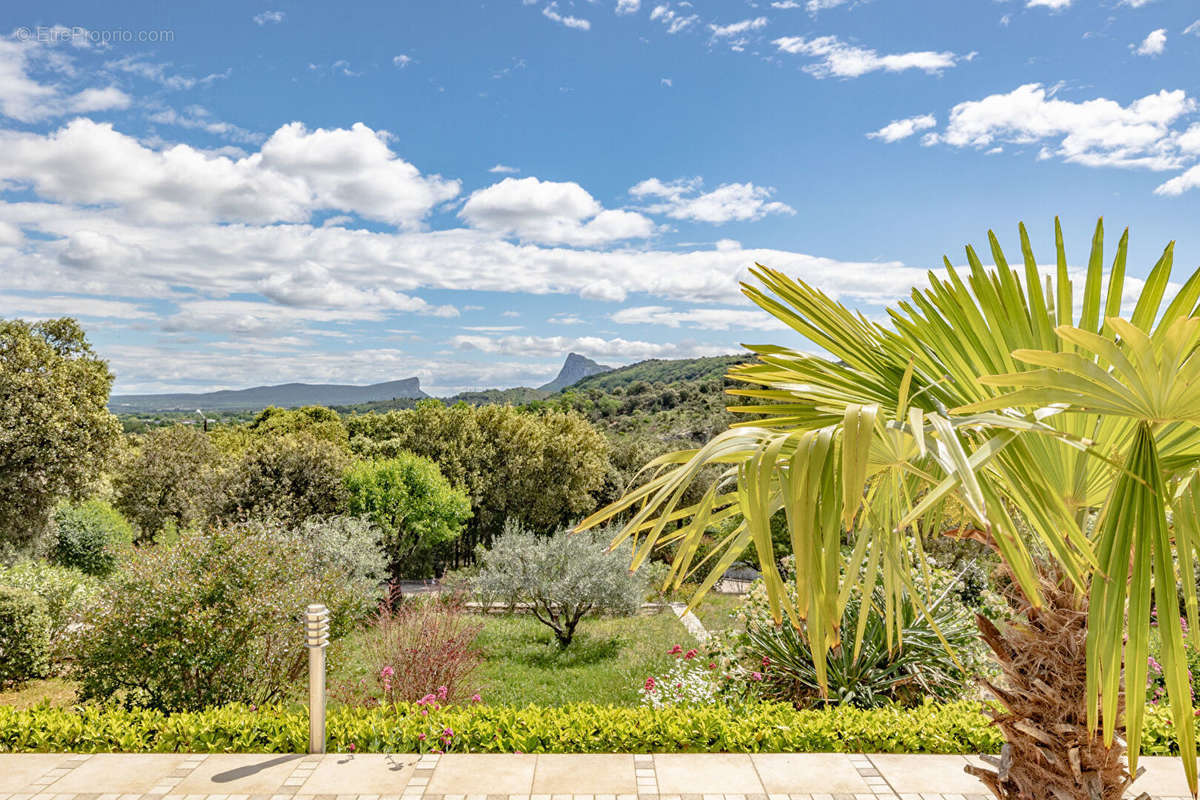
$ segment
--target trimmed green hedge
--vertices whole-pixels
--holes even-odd
[[[418,705],[403,705],[388,709],[334,708],[328,713],[328,748],[334,752],[426,752],[440,748],[450,752],[817,752],[963,753],[998,752],[1002,740],[978,703],[962,702],[907,709],[887,708],[865,710],[846,707],[797,712],[787,705],[767,704],[738,708],[719,706],[680,708],[616,707],[578,704],[556,707],[457,706],[423,712]],[[304,752],[307,745],[307,716],[303,708],[262,708],[233,705],[196,712],[165,713],[149,710],[91,706],[74,709],[39,707],[22,711],[0,706],[0,752],[58,751],[81,752]],[[1175,751],[1166,709],[1148,708],[1143,754],[1170,754]],[[443,740],[447,728],[454,734]]]

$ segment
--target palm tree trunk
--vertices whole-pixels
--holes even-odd
[[[983,680],[985,687],[1004,708],[990,712],[1006,740],[1000,757],[984,757],[993,768],[968,766],[966,771],[980,778],[999,800],[1120,800],[1133,779],[1127,768],[1124,742],[1119,736],[1106,748],[1101,735],[1089,736],[1086,712],[1086,669],[1087,597],[1074,589],[1050,569],[1043,569],[1041,580],[1044,605],[1039,609],[1032,608],[1014,587],[1009,599],[1015,613],[1013,619],[999,627],[984,616],[977,617],[981,633],[1002,670],[1002,677],[994,682]]]

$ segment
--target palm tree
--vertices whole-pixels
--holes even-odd
[[[777,346],[747,346],[758,359],[729,371],[744,386],[729,393],[752,401],[729,409],[746,417],[699,448],[663,456],[647,464],[645,483],[580,524],[585,528],[622,514],[626,520],[618,539],[634,541],[634,567],[660,545],[675,543],[671,577],[676,586],[693,573],[704,573],[694,605],[749,543],[757,549],[774,616],[803,630],[815,655],[860,643],[864,618],[843,644],[840,623],[848,598],[883,585],[885,618],[899,648],[899,600],[921,601],[913,579],[924,569],[923,540],[944,533],[974,537],[995,551],[1011,584],[1013,619],[1001,626],[978,620],[1004,677],[986,686],[1001,705],[993,714],[1007,741],[993,768],[971,768],[999,798],[1118,800],[1137,773],[1152,614],[1156,608],[1172,719],[1190,786],[1196,788],[1194,727],[1176,583],[1182,586],[1191,643],[1200,645],[1193,560],[1200,537],[1200,489],[1193,478],[1200,463],[1200,269],[1180,287],[1171,286],[1172,242],[1141,286],[1126,279],[1127,230],[1105,276],[1102,221],[1096,227],[1078,309],[1056,218],[1056,269],[1043,276],[1023,225],[1019,229],[1024,271],[1010,268],[995,236],[989,231],[992,270],[967,246],[964,276],[946,258],[944,277],[930,272],[928,286],[887,310],[887,323],[870,321],[802,282],[760,265],[752,271],[760,285],[742,285],[749,299],[827,352],[826,357]],[[797,568],[794,602],[772,558],[770,518],[783,511]],[[681,508],[683,494],[709,464],[722,469],[699,503]],[[716,553],[695,564],[700,541],[728,519]],[[847,564],[841,565],[843,541],[852,545]],[[824,658],[817,657],[818,679],[824,684]]]

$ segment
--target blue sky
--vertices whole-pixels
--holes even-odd
[[[0,17],[0,317],[78,316],[117,376],[117,392],[202,390],[291,381],[367,383],[417,375],[431,393],[545,382],[571,350],[610,364],[731,352],[743,341],[800,342],[744,302],[736,287],[754,261],[788,270],[872,316],[971,241],[985,248],[988,227],[1015,251],[1017,221],[1026,221],[1042,263],[1052,262],[1052,217],[1063,218],[1072,265],[1083,265],[1094,219],[1104,215],[1113,245],[1123,226],[1131,227],[1131,275],[1143,276],[1172,237],[1181,270],[1200,261],[1200,7],[1184,0],[1057,0],[657,2],[644,0],[344,3],[62,3],[8,2]]]

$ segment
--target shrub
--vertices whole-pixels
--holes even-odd
[[[685,708],[614,707],[585,704],[545,707],[399,705],[391,708],[330,707],[327,720],[328,748],[331,752],[427,752],[434,748],[453,752],[546,753],[577,752],[860,752],[997,753],[1003,740],[978,702],[963,702],[941,705],[932,703],[909,709],[894,707],[864,710],[846,706],[799,711],[786,704],[766,703],[737,708],[719,705]],[[271,707],[254,711],[240,704],[172,715],[153,710],[87,706],[75,710],[42,707],[20,711],[0,705],[0,751],[250,752],[303,753],[307,748],[308,722],[304,709]],[[1166,709],[1150,711],[1143,752],[1156,752],[1169,741]],[[446,728],[454,734],[442,740]]]
[[[378,590],[387,580],[388,564],[379,544],[380,533],[368,520],[342,515],[307,519],[298,526],[296,533],[310,548],[315,568],[319,570],[329,569],[343,572],[353,581],[361,585],[366,594],[373,597],[378,595]]]
[[[263,523],[182,534],[176,543],[141,549],[112,577],[105,599],[87,614],[74,669],[83,699],[116,699],[129,706],[139,705],[168,710],[195,709],[237,701],[260,704],[281,696],[302,671],[305,655],[300,617],[307,603],[323,602],[331,609],[333,638],[340,636],[365,610],[367,599],[343,571],[318,565],[308,546],[296,535]]]
[[[50,660],[50,619],[43,600],[33,592],[13,587],[0,587],[0,687],[20,684],[31,679],[44,677],[49,674]]]
[[[118,511],[106,502],[94,500],[73,504],[60,504],[55,513],[55,538],[49,557],[60,566],[76,568],[90,575],[105,576],[111,573],[116,566],[120,548],[133,542],[133,528]]]
[[[370,520],[378,528],[393,577],[427,577],[433,574],[433,555],[436,549],[461,535],[463,522],[471,516],[470,503],[465,493],[451,485],[432,461],[409,453],[401,453],[393,458],[360,462],[352,466],[345,474],[348,513]]]
[[[449,599],[413,597],[394,611],[382,606],[366,634],[365,654],[378,690],[371,695],[387,705],[403,702],[452,702],[463,698],[469,688],[464,683],[481,661],[482,653],[473,645],[483,625],[467,613],[460,598]]]
[[[633,614],[639,608],[647,587],[644,577],[629,572],[627,556],[607,551],[608,532],[561,533],[548,537],[540,537],[510,522],[489,551],[480,550],[481,570],[472,585],[475,591],[484,596],[500,598],[511,603],[526,602],[537,619],[552,629],[561,648],[568,646],[581,619],[588,613]]]
[[[31,591],[43,599],[50,622],[50,635],[52,643],[59,649],[70,626],[80,620],[85,609],[99,597],[100,583],[95,579],[74,568],[58,566],[38,561],[24,560],[7,567],[0,567],[0,585]]]

